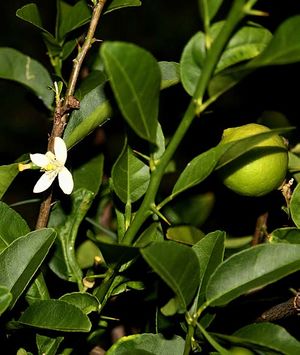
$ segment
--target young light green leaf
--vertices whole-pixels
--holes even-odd
[[[48,300],[38,301],[29,306],[22,314],[18,321],[20,323],[32,327],[51,330],[69,332],[88,332],[91,328],[91,323],[86,314],[77,307],[65,301],[51,299],[53,300]]]
[[[207,3],[209,18],[210,20],[210,22],[213,18],[217,13],[223,2],[223,0],[205,0]]]
[[[221,264],[211,276],[208,282],[206,291],[207,303],[212,306],[221,306],[226,304],[243,294],[256,288],[265,286],[282,278],[300,269],[300,245],[290,244],[264,244],[244,250],[229,257],[226,261]]]
[[[224,247],[225,237],[225,233],[222,231],[216,231],[208,234],[196,244],[192,247],[198,257],[201,271],[200,276],[200,282],[199,293],[202,293],[205,289],[209,278],[219,265],[223,262],[225,246]]]
[[[272,232],[267,240],[271,243],[284,243],[299,244],[300,242],[300,231],[298,228],[292,227],[286,227],[282,228],[279,228],[273,231]]]
[[[90,294],[86,293],[76,292],[65,294],[59,298],[61,300],[74,305],[81,309],[81,311],[85,313],[86,314],[88,314],[94,311],[98,311],[100,307],[100,305],[96,297]]]
[[[160,61],[158,64],[160,68],[161,72],[161,87],[160,85],[161,90],[175,85],[179,83],[180,81],[180,67],[179,63],[174,62]]]
[[[300,342],[290,334],[282,327],[278,325],[270,323],[259,323],[255,324],[252,324],[244,327],[235,332],[233,335],[239,338],[244,341],[266,347],[273,350],[273,351],[287,355],[292,355],[300,353]]]
[[[9,165],[4,165],[0,166],[0,198],[1,200],[3,196],[9,187],[10,185],[18,174],[19,172],[18,167],[18,163],[14,163]]]
[[[99,85],[94,89],[84,96],[80,104],[80,110],[74,110],[69,120],[63,136],[64,139],[68,148],[72,147],[84,138],[96,128],[104,123],[110,117],[111,113],[111,107],[107,99],[104,94],[102,85]]]
[[[13,242],[5,249],[4,249],[0,255],[0,267],[1,271],[0,276],[0,285],[7,287],[14,297],[10,305],[11,309],[12,308],[32,278],[47,255],[56,237],[56,234],[54,230],[50,228],[46,228],[31,232],[24,236],[17,239]]]
[[[121,111],[125,119],[137,135],[155,144],[158,120],[158,103],[161,79],[161,75],[159,67],[154,57],[147,51],[133,44],[121,42],[105,42],[101,47],[101,54],[105,65],[105,69],[108,74],[113,91]]]
[[[12,80],[24,85],[36,94],[38,98],[42,100],[46,107],[50,109],[52,105],[54,93],[48,88],[52,86],[52,81],[48,72],[40,63],[28,56],[14,49],[1,47],[0,50],[0,78],[10,80]]]
[[[3,202],[0,201],[0,217],[1,215],[0,224],[0,252],[1,252],[16,239],[30,232],[30,230],[26,222],[15,210],[11,208]]]
[[[166,241],[162,242],[156,242],[141,250],[141,254],[154,271],[158,274],[175,293],[180,303],[182,310],[186,310],[191,301],[194,296],[199,283],[200,268],[198,259],[193,249],[184,245],[170,241]]]
[[[250,67],[255,68],[263,66],[272,65],[278,65],[292,63],[300,61],[300,45],[298,39],[298,35],[300,23],[300,14],[289,18],[282,23],[278,28],[274,34],[273,38],[270,42],[266,49],[256,58],[247,65]]]
[[[216,97],[227,91],[256,69],[264,66],[290,64],[300,61],[300,45],[298,39],[298,29],[300,25],[300,16],[298,15],[289,18],[282,23],[275,32],[273,37],[266,48],[261,53],[261,54],[249,62],[240,66],[228,70],[215,76],[210,84],[209,92],[211,96],[215,96]]]
[[[2,315],[9,306],[11,302],[13,297],[8,288],[3,286],[0,286],[0,316]]]
[[[139,6],[141,5],[141,1],[139,0],[112,0],[109,4],[105,10],[104,14],[106,14],[115,10],[121,9],[127,7]]]
[[[58,20],[58,26],[57,37],[60,41],[63,40],[66,35],[70,32],[88,23],[91,17],[91,11],[86,1],[84,0],[79,0],[76,4],[72,6],[67,3],[63,1],[59,1],[58,4],[59,8],[58,13],[59,13]]]
[[[178,336],[175,336],[171,339],[165,339],[162,335],[158,334],[144,333],[146,334],[139,334],[123,337],[112,346],[106,353],[106,355],[128,355],[126,354],[137,355],[183,355],[185,340]]]
[[[136,201],[143,196],[147,189],[149,182],[150,176],[150,172],[149,167],[140,160],[136,156],[126,142],[124,146],[123,150],[114,165],[112,169],[112,179],[114,190],[118,197],[125,203],[132,203]]]
[[[230,40],[219,61],[215,70],[215,74],[220,72],[229,67],[258,56],[266,47],[270,41],[272,36],[270,32],[262,27],[246,26],[240,29]],[[185,89],[192,96],[196,86],[197,80],[201,75],[207,51],[205,44],[205,35],[201,32],[197,32],[191,39],[186,46],[182,54],[180,69],[182,82]],[[210,34],[213,41],[222,29],[224,22],[218,22],[211,27]]]

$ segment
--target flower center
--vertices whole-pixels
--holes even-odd
[[[47,152],[46,154],[47,158],[48,156],[49,162],[46,166],[44,166],[42,170],[47,172],[54,171],[59,171],[63,166],[63,164],[56,159],[55,155],[51,152]]]

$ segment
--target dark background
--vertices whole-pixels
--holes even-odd
[[[181,169],[191,158],[216,144],[224,128],[256,121],[266,111],[277,111],[283,114],[292,125],[298,126],[300,64],[267,68],[259,70],[244,80],[241,84],[219,99],[203,117],[195,122],[177,152],[178,168]],[[198,14],[197,1],[144,0],[141,7],[123,9],[102,17],[96,37],[102,40],[123,40],[133,42],[149,50],[158,60],[179,61],[183,48],[191,36],[201,29],[201,22]],[[45,151],[50,124],[50,115],[32,94],[16,83],[0,80],[0,102],[1,106],[0,127],[0,164],[9,164],[25,152]],[[204,184],[190,193],[213,191],[216,195],[216,205],[210,218],[204,227],[207,232],[216,229],[223,229],[237,236],[253,232],[257,217],[267,209],[270,213],[269,222],[271,228],[290,224],[280,207],[285,202],[277,191],[263,198],[256,199],[240,197],[225,189],[213,175]],[[29,2],[24,0],[0,1],[0,11],[2,18],[0,25],[0,46],[12,47],[38,60],[51,71],[45,48],[38,31],[28,24],[15,17],[16,10]],[[171,135],[186,108],[189,98],[184,92],[180,85],[161,92],[160,120],[166,135]],[[260,18],[256,20],[273,32],[279,24],[290,16],[300,14],[300,3],[294,0],[282,1],[258,1],[256,7],[269,13],[268,17]],[[120,148],[119,126],[120,122],[117,118],[104,127],[105,142],[109,160],[106,164],[107,174]],[[28,174],[18,177],[4,198],[9,203],[18,201],[23,198],[34,198],[31,189],[36,178]],[[55,15],[55,1],[36,1],[39,7],[46,27],[52,31]],[[22,213],[30,220],[35,220],[36,208],[21,208]],[[80,148],[88,150],[95,136],[91,136]],[[297,143],[298,135],[297,129],[289,138],[291,145]],[[226,1],[219,16],[221,19],[231,1]],[[99,49],[96,44],[92,51]],[[69,69],[67,64],[65,68],[66,74]],[[172,177],[167,181],[173,182]]]

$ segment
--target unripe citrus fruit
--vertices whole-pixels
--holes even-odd
[[[235,346],[229,349],[229,353],[235,355],[253,355],[254,353],[250,350],[246,348]]]
[[[241,195],[250,196],[262,196],[280,187],[283,182],[286,175],[288,163],[288,154],[286,145],[283,140],[279,135],[272,135],[271,137],[262,141],[247,152],[223,167],[220,171],[223,182],[228,188]],[[220,144],[227,143],[271,130],[267,127],[259,124],[251,123],[242,126],[225,129]]]

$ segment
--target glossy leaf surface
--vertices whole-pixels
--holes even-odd
[[[55,231],[49,227],[31,232],[24,236],[17,239],[13,242],[5,249],[4,249],[0,255],[0,266],[1,270],[0,277],[0,285],[7,287],[13,296],[11,307],[13,306],[32,278],[47,255],[55,239],[56,235]]]
[[[0,78],[15,81],[27,87],[40,99],[41,99],[47,108],[51,108],[53,100],[53,92],[48,88],[52,86],[52,81],[48,72],[40,63],[28,56],[14,49],[1,47],[0,50]]]
[[[4,165],[0,166],[0,198],[1,200],[3,196],[19,172],[18,167],[18,163],[14,163],[9,165]]]
[[[83,313],[88,314],[93,311],[98,311],[100,307],[100,305],[96,297],[88,293],[74,292],[72,293],[64,294],[64,295],[60,297],[60,300],[64,301],[80,308]]]
[[[9,306],[10,302],[11,302],[13,297],[8,288],[4,287],[5,286],[0,286],[0,316],[2,315]]]
[[[207,302],[213,306],[219,306],[224,305],[243,294],[256,288],[265,286],[282,278],[300,269],[300,245],[288,244],[267,244],[250,248],[235,254],[222,263],[211,276],[208,282],[206,292]]]
[[[52,330],[68,332],[88,332],[91,328],[91,324],[89,318],[77,307],[67,302],[59,300],[45,300],[36,302],[27,308],[18,320],[21,324],[33,327]]]
[[[141,254],[154,271],[164,280],[177,296],[183,310],[185,310],[191,301],[198,286],[200,270],[198,258],[192,248],[170,241],[160,242],[153,243],[149,246],[141,250]],[[182,267],[178,267],[180,264]]]
[[[159,334],[153,334],[149,333],[147,334],[140,334],[123,337],[107,351],[106,355],[125,355],[129,354],[136,355],[182,355],[184,348],[184,340],[178,336],[176,336],[170,339],[166,339]]]
[[[200,268],[201,272],[199,286],[200,284],[199,294],[205,290],[208,280],[213,273],[219,265],[223,262],[225,246],[224,247],[225,237],[225,233],[221,231],[216,231],[208,234],[196,244],[193,246],[193,250],[194,250],[199,260]]]
[[[112,171],[112,179],[115,192],[122,202],[127,203],[132,203],[138,200],[146,191],[149,183],[150,175],[150,171],[148,166],[144,163],[135,155],[130,147],[126,143],[121,154],[114,165]]]
[[[290,334],[282,327],[278,325],[270,323],[260,323],[252,324],[244,327],[235,332],[233,335],[238,337],[248,342],[268,347],[270,349],[277,352],[283,353],[287,355],[292,355],[296,354],[300,352],[300,342]]]
[[[142,5],[140,0],[112,0],[108,5],[104,13],[106,14],[113,11],[127,7],[138,6]]]
[[[119,107],[125,119],[137,135],[151,142],[155,143],[156,133],[158,121],[158,103],[161,79],[161,74],[158,64],[153,56],[145,50],[135,45],[122,42],[105,42],[101,47],[101,54],[104,62],[105,68],[109,76],[110,82]]]
[[[95,88],[88,93],[84,97],[80,103],[80,110],[74,110],[70,117],[63,136],[64,139],[68,148],[72,147],[84,138],[96,128],[102,125],[111,115],[111,107],[107,99],[104,94],[102,85]]]
[[[0,252],[1,252],[16,239],[30,232],[30,230],[25,220],[13,209],[3,202],[0,201],[0,217],[1,215],[0,224]]]

